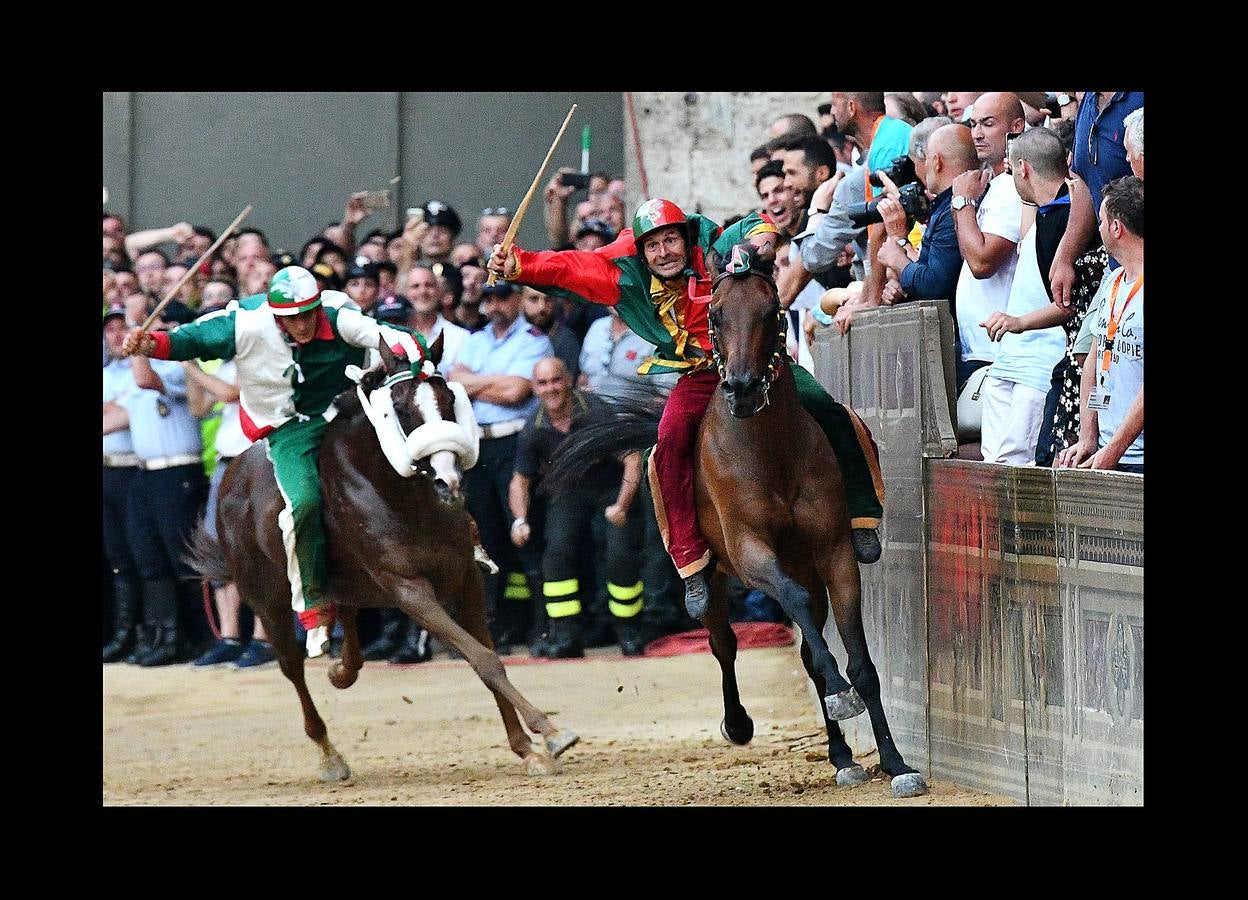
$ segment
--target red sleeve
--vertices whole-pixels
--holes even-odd
[[[620,295],[619,283],[621,272],[611,259],[597,253],[572,250],[531,252],[516,248],[519,271],[513,281],[542,289],[552,288],[575,295],[587,301],[612,306],[618,302]]]
[[[171,344],[170,338],[168,332],[164,331],[156,331],[149,333],[155,342],[155,348],[150,356],[153,358],[167,360],[170,354]]]
[[[593,252],[611,259],[633,255],[637,252],[631,228],[622,230],[617,238],[613,242],[595,250]]]

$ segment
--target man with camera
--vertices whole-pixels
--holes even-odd
[[[924,120],[913,132],[910,159],[914,181],[900,187],[900,192],[925,184],[927,194],[933,197],[921,249],[915,252],[908,238],[917,211],[913,200],[906,206],[901,199],[881,198],[877,209],[886,230],[886,238],[877,255],[878,262],[897,273],[895,286],[890,280],[881,297],[884,304],[910,300],[953,299],[962,262],[951,207],[954,180],[964,173],[977,170],[979,163],[971,134],[964,126],[947,124],[947,116]],[[898,177],[908,177],[903,171]],[[892,180],[886,172],[884,179]]]
[[[1018,259],[1017,246],[1021,236],[1022,206],[1013,178],[1006,170],[1007,137],[1021,135],[1025,129],[1024,109],[1016,95],[1008,92],[988,92],[975,100],[973,117],[967,120],[983,170],[966,172],[954,180],[951,206],[963,262],[956,290],[956,319],[962,353],[957,366],[957,389],[959,393],[974,371],[993,362],[997,348],[980,325],[994,312],[1004,309],[1008,301]]]

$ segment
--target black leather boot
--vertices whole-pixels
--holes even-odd
[[[364,661],[385,661],[400,648],[404,639],[407,623],[411,620],[399,609],[381,609],[380,613],[382,624],[381,630],[377,637],[361,651]]]
[[[431,642],[427,631],[415,622],[403,616],[408,625],[405,638],[402,647],[387,660],[393,664],[408,664],[421,663],[429,660],[432,656]]]
[[[102,655],[104,664],[122,660],[131,650],[136,638],[136,627],[140,612],[141,600],[138,582],[130,577],[117,575],[114,579],[115,613],[114,633],[109,643],[103,648]]]
[[[578,615],[550,619],[545,648],[544,657],[552,659],[584,658],[584,644],[580,619]]]
[[[151,610],[149,621],[155,624],[155,635],[152,641],[152,649],[138,659],[138,666],[151,667],[168,665],[179,661],[181,636],[179,627],[177,591],[172,578],[146,582],[145,591],[145,607]]]
[[[882,550],[876,529],[854,528],[851,532],[851,541],[857,560],[865,564],[870,564],[879,560]]]
[[[619,646],[624,656],[639,656],[644,655],[645,647],[650,640],[644,624],[635,617],[626,618],[614,617],[613,624]]]

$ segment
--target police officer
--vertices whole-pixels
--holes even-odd
[[[578,561],[582,537],[589,534],[593,515],[602,510],[608,523],[606,534],[606,570],[610,612],[619,645],[626,656],[644,653],[645,639],[636,622],[643,604],[640,574],[643,516],[629,513],[640,484],[641,454],[631,453],[622,464],[612,459],[594,464],[573,487],[550,497],[546,517],[546,537],[542,560],[543,593],[549,628],[545,642],[539,641],[534,654],[556,659],[584,656],[583,593],[578,576]],[[521,432],[511,489],[511,509],[515,517],[510,538],[516,546],[526,546],[532,534],[527,518],[530,486],[549,466],[553,456],[566,437],[593,418],[604,418],[609,414],[605,400],[573,390],[571,377],[560,358],[541,359],[534,371],[535,390],[542,403]]]
[[[142,582],[144,613],[151,643],[148,650],[134,658],[139,666],[160,666],[179,661],[186,649],[178,611],[179,584],[187,597],[188,609],[195,604],[189,593],[200,581],[184,559],[187,539],[193,531],[208,490],[202,463],[201,425],[189,410],[185,371],[179,362],[135,356],[130,360],[137,391],[119,401],[128,413],[133,448],[138,458],[138,470],[130,485],[126,513],[126,533]]]
[[[129,429],[129,416],[122,403],[137,391],[129,359],[121,358],[121,346],[127,333],[125,304],[117,302],[104,311],[103,330],[109,361],[103,369],[103,531],[105,556],[113,576],[114,610],[114,634],[103,650],[103,663],[122,660],[133,648],[141,598],[134,562],[125,532],[127,496],[132,482],[137,473],[138,458],[134,452]]]
[[[483,290],[482,307],[491,325],[464,338],[459,360],[447,374],[448,380],[462,383],[473,403],[473,410],[482,432],[478,464],[466,473],[467,508],[479,526],[486,552],[502,566],[501,578],[494,579],[489,593],[494,599],[494,641],[500,652],[506,652],[512,643],[524,643],[529,625],[529,604],[532,594],[525,573],[536,578],[540,565],[540,549],[521,548],[519,554],[509,540],[508,490],[515,462],[518,435],[538,404],[532,385],[533,370],[539,360],[554,353],[550,340],[520,314],[520,295],[515,286],[502,282]]]

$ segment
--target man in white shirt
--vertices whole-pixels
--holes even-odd
[[[1018,258],[1017,247],[1021,233],[1022,205],[1012,177],[1006,170],[1007,134],[1021,135],[1026,125],[1022,106],[1016,95],[1006,92],[988,92],[974,101],[975,117],[968,121],[983,170],[961,174],[953,183],[952,209],[960,251],[964,260],[956,290],[956,315],[961,355],[957,369],[957,386],[959,391],[973,372],[994,360],[997,348],[980,325],[995,311],[1004,310],[1008,301]]]
[[[439,370],[446,374],[457,361],[462,343],[469,333],[466,329],[447,320],[440,312],[440,302],[442,288],[434,271],[428,265],[418,264],[407,272],[405,294],[412,307],[410,317],[405,324],[422,335],[430,346],[440,333],[443,338],[443,350]]]

